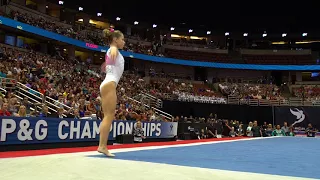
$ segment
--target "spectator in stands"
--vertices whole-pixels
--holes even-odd
[[[200,139],[207,139],[208,136],[204,129],[201,129],[200,135]]]
[[[0,111],[0,116],[11,116],[11,114],[8,110],[8,103],[3,103]]]
[[[49,117],[49,111],[47,106],[45,105],[42,106],[42,110],[39,114],[39,117]]]
[[[267,137],[273,136],[272,135],[272,134],[274,130],[272,127],[272,124],[269,124],[265,131]]]
[[[289,128],[286,121],[285,123],[284,121],[284,125],[281,129],[285,132],[286,136],[288,136],[290,131],[289,132]]]
[[[238,136],[240,137],[244,136],[243,124],[240,124],[236,132],[237,132]]]
[[[227,120],[223,120],[222,122],[223,130],[222,135],[228,137],[231,130],[232,129],[230,125],[229,126],[229,121]]]
[[[247,128],[246,133],[248,137],[252,137],[253,136],[252,127],[253,127],[253,123],[251,122],[249,122],[249,124]]]
[[[79,113],[79,109],[77,108],[72,108],[65,114],[67,114],[67,118],[80,119],[81,118]]]
[[[26,107],[23,105],[21,105],[17,114],[15,115],[18,117],[27,117],[30,115],[27,114]]]
[[[262,124],[262,129],[265,130],[269,127],[268,126],[267,122],[264,122],[263,126]]]
[[[262,136],[265,137],[267,136],[266,131],[266,130],[268,127],[267,122],[263,122],[265,123],[261,126]]]
[[[207,138],[216,138],[217,136],[217,132],[218,124],[214,119],[213,121],[209,121],[207,127]]]
[[[317,130],[313,127],[311,123],[309,123],[307,128],[306,128],[305,132],[308,138],[309,137],[315,137],[317,132]]]
[[[236,132],[234,127],[231,127],[231,129],[229,133],[230,138],[231,137],[235,137],[238,136],[237,132]]]
[[[272,132],[272,136],[286,136],[284,131],[282,130],[280,125],[277,125],[275,130]]]
[[[26,113],[29,114],[30,114],[31,110],[31,108],[32,104],[28,102],[28,97],[24,97],[23,102],[22,100],[22,105],[24,105],[26,109]]]
[[[62,108],[58,108],[57,110],[57,114],[55,118],[63,119],[64,118],[63,113],[64,113],[64,109]]]
[[[290,126],[288,136],[295,136],[294,130],[293,126]]]
[[[262,137],[262,132],[260,126],[259,127],[257,121],[254,121],[253,126],[251,129],[253,137]]]
[[[17,113],[20,106],[18,103],[17,98],[13,97],[14,98],[10,98],[8,105],[8,110],[11,114],[12,115],[18,114]]]

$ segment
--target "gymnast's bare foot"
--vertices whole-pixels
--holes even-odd
[[[109,152],[107,148],[103,148],[99,147],[97,150],[98,152],[103,154],[107,156],[108,157],[115,157],[115,155]]]

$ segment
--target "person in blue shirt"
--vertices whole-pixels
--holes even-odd
[[[306,128],[305,132],[307,136],[308,137],[315,137],[317,132],[319,132],[311,125],[313,124],[309,123],[307,128]]]

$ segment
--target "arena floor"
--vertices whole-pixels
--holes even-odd
[[[295,180],[320,179],[320,172],[317,167],[320,167],[320,138],[290,137],[278,137],[276,138],[236,139],[219,139],[199,141],[183,141],[160,143],[148,143],[136,145],[116,145],[112,146],[112,152],[116,154],[117,158],[107,158],[93,150],[97,147],[75,148],[69,148],[45,150],[10,152],[4,152],[0,153],[0,179],[7,180],[88,180],[92,179],[97,180],[101,179],[122,180],[147,180],[151,179],[156,180],[171,180],[175,179],[184,180],[231,180],[258,179],[263,180],[268,179]]]

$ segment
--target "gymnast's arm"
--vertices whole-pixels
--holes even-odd
[[[117,48],[113,46],[111,46],[110,49],[110,54],[109,55],[112,61],[115,61],[117,56],[119,52]]]

